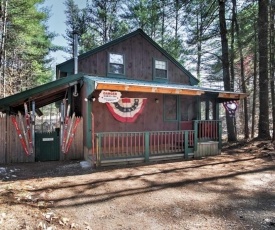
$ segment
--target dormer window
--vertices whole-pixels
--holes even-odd
[[[167,62],[165,61],[158,60],[154,60],[154,78],[161,79],[168,79]]]
[[[125,73],[125,64],[124,55],[120,54],[113,53],[109,53],[109,57],[108,72],[112,74],[124,75]]]

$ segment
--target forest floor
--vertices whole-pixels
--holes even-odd
[[[29,229],[132,229],[263,229],[275,229],[275,152],[274,147],[270,142],[250,141],[225,145],[221,155],[196,160],[160,162],[152,164],[143,164],[120,167],[109,167],[98,169],[84,169],[80,167],[80,162],[73,161],[67,162],[44,162],[4,165],[0,165],[0,230]]]

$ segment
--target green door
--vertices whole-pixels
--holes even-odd
[[[55,131],[56,132],[44,133],[36,133],[35,136],[35,160],[38,161],[56,161],[60,159],[60,140],[59,133]]]

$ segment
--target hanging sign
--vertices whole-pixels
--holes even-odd
[[[111,113],[115,119],[121,122],[134,122],[137,118],[142,112],[144,108],[145,104],[147,100],[146,98],[121,98],[118,102],[112,103],[106,103],[108,109]]]
[[[228,112],[230,117],[234,117],[235,115],[235,113],[237,109],[238,105],[236,101],[225,101],[227,102],[223,102],[223,105]]]
[[[115,91],[108,91],[102,90],[99,95],[98,101],[102,103],[111,103],[118,102],[121,97],[121,92]]]

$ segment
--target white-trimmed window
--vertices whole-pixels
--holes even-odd
[[[154,76],[155,78],[164,79],[168,79],[167,62],[165,61],[158,60],[154,60]]]
[[[113,53],[109,53],[109,57],[108,62],[109,62],[108,67],[108,72],[112,74],[117,74],[124,75],[125,73],[125,64],[124,55],[120,54]]]

